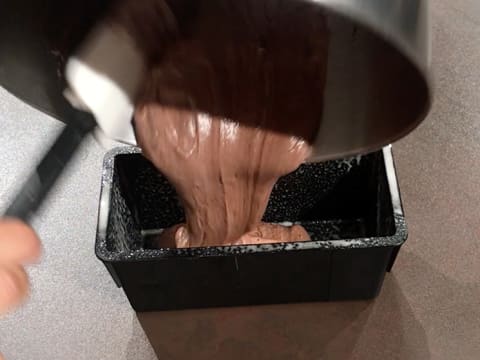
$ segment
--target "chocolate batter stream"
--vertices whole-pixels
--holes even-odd
[[[176,246],[180,247],[296,240],[308,240],[308,235],[297,225],[292,229],[269,225],[259,226],[273,186],[279,177],[296,169],[308,154],[308,145],[303,141],[287,135],[272,132],[263,129],[242,126],[235,122],[208,116],[204,114],[154,105],[147,105],[138,107],[136,118],[138,140],[145,153],[173,184],[180,196],[185,209],[187,225],[176,228],[175,234],[167,232],[166,245],[174,245],[168,238],[175,239]],[[242,237],[247,231],[252,233]]]
[[[309,240],[308,233],[300,226],[286,227],[261,222],[271,191],[278,178],[296,169],[309,156],[311,137],[316,131],[323,107],[322,97],[325,80],[326,57],[328,33],[323,15],[319,10],[301,2],[204,0],[180,7],[180,2],[171,2],[170,24],[174,20],[176,31],[175,39],[165,42],[159,34],[156,48],[151,36],[142,38],[138,33],[134,34],[148,59],[145,87],[139,99],[135,115],[135,128],[138,142],[144,153],[175,187],[185,209],[186,223],[164,231],[156,246],[173,247],[185,247]]]

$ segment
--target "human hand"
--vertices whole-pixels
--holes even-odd
[[[0,315],[5,313],[13,308],[20,303],[27,296],[29,287],[28,281],[28,277],[24,269],[24,265],[35,262],[39,259],[41,251],[41,245],[39,239],[33,230],[27,225],[19,220],[11,219],[2,219],[0,222]]]

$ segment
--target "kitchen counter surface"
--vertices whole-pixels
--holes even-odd
[[[29,269],[33,289],[30,300],[18,311],[0,319],[0,349],[7,360],[93,360],[141,360],[162,359],[332,359],[477,360],[480,353],[480,3],[476,0],[432,0],[431,5],[433,16],[433,66],[436,82],[435,102],[430,116],[417,130],[394,146],[398,174],[410,235],[398,258],[392,273],[387,274],[382,292],[374,302],[319,303],[137,314],[131,309],[122,290],[117,288],[93,251],[102,160],[105,150],[89,138],[33,223],[44,243],[43,262]],[[5,207],[19,181],[61,127],[60,123],[30,108],[0,89],[0,208]]]

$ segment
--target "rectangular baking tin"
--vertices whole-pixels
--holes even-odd
[[[104,162],[95,252],[98,258],[104,263],[118,286],[123,288],[133,308],[140,311],[315,301],[330,301],[374,298],[379,293],[386,272],[390,270],[400,247],[408,237],[396,177],[391,147],[359,158],[302,165],[297,172],[282,179],[274,189],[264,220],[274,222],[293,222],[302,224],[311,233],[313,241],[296,243],[180,249],[149,249],[149,241],[159,230],[183,221],[183,213],[174,190],[135,147],[119,147],[106,154]]]

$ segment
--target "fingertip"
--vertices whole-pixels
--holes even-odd
[[[16,267],[12,268],[0,268],[0,313],[5,313],[13,308],[23,301],[24,301],[28,294],[29,284],[28,277],[24,269],[20,267]]]
[[[24,263],[30,263],[38,261],[42,251],[41,243],[38,236],[32,228],[23,222],[19,220],[11,218],[7,218],[0,221],[0,264],[3,260]]]
[[[36,233],[32,228],[28,228],[31,234],[26,235],[24,239],[25,244],[24,263],[36,263],[40,259],[42,252],[42,245],[40,240]]]

